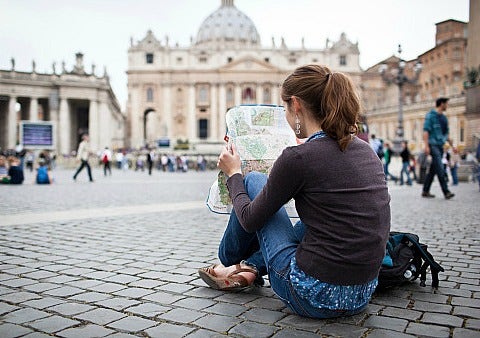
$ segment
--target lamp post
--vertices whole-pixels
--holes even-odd
[[[400,43],[398,46],[399,61],[393,76],[387,73],[388,68],[389,68],[386,64],[382,64],[379,69],[383,80],[388,83],[392,82],[396,84],[399,90],[398,103],[398,122],[395,139],[393,141],[393,145],[392,150],[396,153],[400,153],[402,149],[402,143],[405,139],[404,138],[403,113],[403,91],[404,85],[408,83],[413,84],[417,82],[419,74],[422,68],[422,64],[418,60],[414,67],[415,75],[413,78],[410,78],[405,75],[405,69],[406,63],[401,57],[401,53],[402,51]]]

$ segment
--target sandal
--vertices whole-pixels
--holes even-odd
[[[254,273],[256,277],[258,272],[254,269],[249,267],[243,267],[242,268],[240,264],[236,264],[236,270],[231,273],[225,277],[217,277],[214,268],[218,265],[216,264],[208,267],[202,268],[198,270],[199,275],[203,281],[211,287],[217,290],[228,291],[238,291],[246,289],[251,287],[254,283],[249,284],[245,277],[238,274],[244,272],[249,272]]]

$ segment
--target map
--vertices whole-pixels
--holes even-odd
[[[268,175],[274,162],[286,147],[297,145],[296,138],[285,117],[285,111],[282,106],[268,105],[241,105],[231,108],[226,115],[226,123],[227,127],[226,140],[235,145],[242,162],[242,171],[244,175],[252,171],[256,171],[264,173]],[[232,205],[228,190],[226,183],[227,178],[225,174],[220,171],[216,180],[211,186],[207,200],[207,205],[211,211],[223,214],[229,214],[232,209]],[[298,217],[292,200],[285,207],[290,217]]]

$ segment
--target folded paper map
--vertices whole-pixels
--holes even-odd
[[[242,163],[242,171],[244,175],[252,171],[256,171],[264,173],[268,175],[274,162],[286,147],[297,145],[296,138],[285,117],[285,111],[282,106],[270,105],[241,105],[229,109],[226,115],[226,121],[227,131],[225,139],[234,144],[240,156]],[[226,184],[227,177],[223,172],[219,172],[218,177],[210,189],[207,201],[207,205],[212,212],[229,214],[233,208]],[[292,200],[285,206],[290,217],[298,217]]]

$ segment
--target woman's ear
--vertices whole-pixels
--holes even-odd
[[[293,111],[295,114],[299,114],[302,115],[303,109],[301,101],[296,97],[294,96],[293,95],[291,99],[292,101],[292,105]]]

